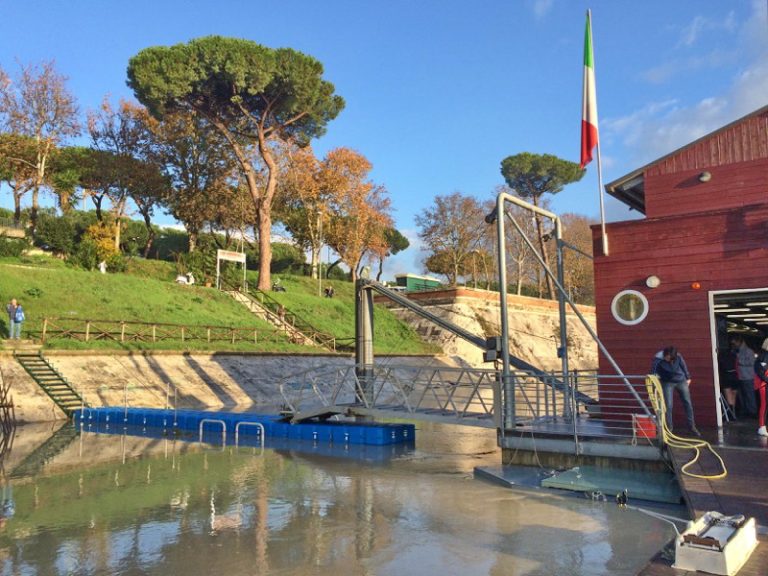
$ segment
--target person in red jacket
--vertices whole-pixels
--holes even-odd
[[[754,384],[754,388],[758,393],[759,397],[758,420],[759,427],[757,433],[760,436],[768,437],[768,431],[766,428],[766,388],[768,385],[768,337],[762,342],[761,350],[754,364],[755,371]]]

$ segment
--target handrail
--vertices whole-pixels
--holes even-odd
[[[25,228],[25,224],[21,222],[17,222],[14,218],[4,217],[0,217],[0,227],[7,228],[19,229],[21,230]]]
[[[362,289],[369,289],[375,291],[407,309],[472,344],[484,352],[492,352],[497,344],[496,340],[482,337],[471,332],[433,313],[404,296],[386,287],[382,284],[373,280],[359,280]],[[549,373],[515,356],[508,354],[510,365],[519,370],[536,375],[543,382],[560,391],[566,391],[567,387],[563,380],[554,377]],[[576,401],[583,404],[588,404],[595,401],[586,395],[581,394],[576,396]]]
[[[254,292],[258,293],[258,297],[262,305],[274,314],[280,316],[279,311],[282,306],[283,314],[281,320],[288,323],[294,328],[298,330],[320,345],[330,348],[336,351],[337,347],[337,340],[335,336],[322,331],[318,329],[294,312],[288,310],[279,302],[262,290],[251,290],[249,287],[248,294],[255,298]]]
[[[202,443],[203,439],[203,428],[205,423],[218,423],[222,425],[222,445],[226,447],[226,421],[219,419],[205,418],[200,421],[199,426],[199,442]]]
[[[256,422],[241,421],[236,424],[235,429],[235,447],[238,447],[239,441],[239,429],[241,425],[250,426],[254,426],[258,428],[259,432],[261,448],[263,451],[265,440],[265,429],[262,423]]]
[[[248,298],[257,301],[260,306],[277,319],[313,342],[334,352],[339,350],[350,351],[355,347],[347,345],[339,346],[339,340],[348,340],[348,338],[338,338],[334,335],[319,330],[304,319],[288,309],[281,303],[262,290],[254,290],[249,287],[244,291],[239,287],[230,284],[222,279],[221,283],[227,290],[239,292]]]
[[[196,325],[154,322],[102,319],[88,319],[53,317],[44,317],[40,331],[40,339],[43,343],[50,338],[66,338],[85,341],[104,339],[122,342],[130,341],[195,340],[204,340],[208,342],[229,342],[246,341],[256,343],[275,340],[282,337],[280,332],[270,327],[263,328],[211,325]],[[125,329],[132,326],[132,330]]]

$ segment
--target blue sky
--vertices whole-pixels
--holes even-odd
[[[389,190],[398,227],[417,245],[414,216],[430,205],[434,197],[457,191],[484,199],[493,197],[494,188],[503,182],[498,168],[503,157],[525,151],[554,154],[578,162],[585,11],[592,8],[595,62],[604,182],[610,181],[768,103],[768,0],[585,1],[577,0],[386,0],[284,0],[275,3],[258,0],[135,0],[129,3],[106,0],[0,0],[0,66],[14,74],[17,62],[34,63],[53,58],[85,113],[109,94],[113,100],[132,96],[124,81],[128,59],[147,46],[175,44],[209,34],[243,37],[271,47],[292,47],[318,58],[348,106],[314,145],[319,155],[337,146],[348,146],[364,154],[374,164],[373,179]],[[593,162],[583,180],[553,197],[553,210],[598,217],[597,177]],[[417,246],[390,263],[386,272],[421,271]],[[607,198],[608,221],[634,217],[623,206]],[[11,206],[10,194],[0,193],[1,205]]]

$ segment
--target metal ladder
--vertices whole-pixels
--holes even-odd
[[[76,392],[66,379],[46,360],[40,352],[16,352],[14,356],[24,369],[66,415],[70,419],[73,411],[82,407],[89,407],[80,394]]]

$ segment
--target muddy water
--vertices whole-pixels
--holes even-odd
[[[548,491],[517,491],[472,478],[473,466],[499,464],[493,431],[419,423],[416,448],[401,454],[361,453],[332,455],[290,449],[224,448],[174,440],[87,434],[74,438],[58,455],[31,462],[17,453],[6,462],[0,525],[0,575],[334,575],[562,575],[633,574],[672,536],[671,527],[662,522],[614,504],[564,496]]]

